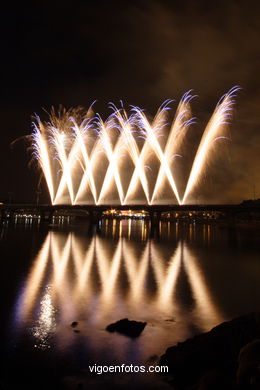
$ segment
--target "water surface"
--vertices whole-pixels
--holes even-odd
[[[50,383],[60,384],[61,388],[76,388],[77,383],[91,383],[92,388],[98,388],[101,378],[89,378],[88,364],[141,364],[156,363],[167,347],[234,317],[258,309],[260,290],[259,242],[257,229],[194,223],[190,224],[161,222],[158,231],[153,238],[149,238],[149,221],[102,220],[96,232],[91,233],[87,221],[70,224],[58,218],[52,226],[33,224],[2,225],[1,238],[1,265],[2,311],[5,320],[1,336],[5,338],[4,359],[7,377],[4,381],[25,383],[35,387],[35,381],[40,379],[39,388],[50,388]],[[140,337],[134,340],[119,334],[110,334],[104,329],[109,324],[125,317],[139,321],[146,321],[147,325]],[[70,327],[73,320],[78,322],[77,328]],[[18,377],[9,379],[15,371]]]

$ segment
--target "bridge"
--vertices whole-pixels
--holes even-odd
[[[216,212],[221,213],[227,218],[233,218],[239,215],[245,213],[249,216],[253,214],[260,214],[260,203],[253,201],[247,201],[240,204],[192,204],[180,205],[174,204],[152,205],[145,204],[125,205],[116,204],[112,205],[61,205],[53,205],[45,204],[47,205],[25,204],[0,204],[0,215],[2,219],[8,218],[12,218],[14,214],[22,211],[24,212],[33,210],[34,212],[39,214],[43,220],[47,220],[51,221],[54,214],[56,212],[64,210],[69,211],[81,210],[86,212],[92,222],[95,223],[102,217],[103,213],[109,210],[114,209],[118,211],[129,210],[135,211],[140,210],[144,211],[151,219],[152,223],[156,223],[161,217],[163,213],[169,213],[176,212],[174,213],[193,212]]]

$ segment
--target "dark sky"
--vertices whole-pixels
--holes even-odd
[[[10,148],[12,140],[31,133],[31,116],[35,113],[42,114],[44,109],[61,104],[68,107],[81,105],[87,107],[97,98],[96,110],[105,117],[108,113],[107,104],[110,100],[117,104],[121,98],[125,105],[133,104],[144,108],[149,114],[154,115],[159,105],[168,98],[179,100],[183,93],[192,88],[199,96],[192,104],[194,114],[198,119],[194,131],[201,133],[219,98],[234,85],[239,85],[243,88],[239,93],[231,129],[232,140],[218,170],[215,165],[216,176],[211,177],[212,191],[210,201],[235,202],[253,197],[254,187],[256,196],[260,197],[259,179],[260,145],[260,6],[258,1],[174,1],[159,0],[113,1],[83,1],[69,2],[55,1],[35,2],[34,6],[22,1],[17,7],[14,2],[1,8],[1,123],[2,127],[1,158],[1,181],[0,200],[7,200],[9,191],[15,201],[34,201],[39,174],[35,169],[27,168],[30,156],[23,141]],[[47,194],[42,193],[42,200],[48,199]]]

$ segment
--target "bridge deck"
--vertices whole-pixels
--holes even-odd
[[[230,211],[235,211],[239,212],[246,211],[260,211],[260,204],[253,203],[231,204],[195,204],[179,205],[175,204],[155,205],[140,204],[132,205],[117,205],[119,204],[111,205],[47,205],[25,204],[4,204],[0,205],[0,210],[8,210],[12,211],[21,210],[27,210],[32,209],[42,211],[68,210],[81,210],[102,212],[106,210],[112,209],[121,210],[143,210],[149,212],[154,212],[181,211],[221,211],[225,212]]]

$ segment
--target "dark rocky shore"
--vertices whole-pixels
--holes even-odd
[[[260,389],[260,312],[256,313],[251,313],[221,324],[215,327],[210,331],[196,336],[167,349],[166,353],[160,358],[160,365],[167,365],[169,369],[170,380],[175,389],[221,390],[230,389]]]

